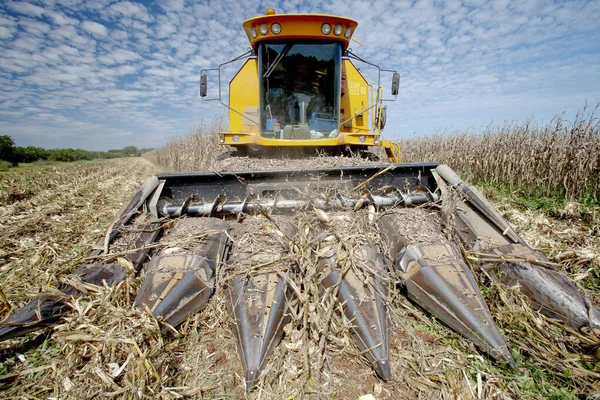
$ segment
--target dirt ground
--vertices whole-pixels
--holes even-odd
[[[245,393],[243,373],[221,291],[217,291],[203,311],[187,319],[178,329],[178,333],[161,336],[156,320],[132,305],[143,278],[129,272],[126,281],[115,287],[93,290],[83,297],[66,299],[72,310],[50,329],[0,343],[0,389],[2,398],[52,398],[69,399],[104,398],[284,399],[309,398],[362,399],[600,398],[599,345],[578,333],[567,334],[537,314],[517,307],[519,298],[494,287],[483,287],[493,313],[518,363],[515,371],[496,365],[472,345],[428,315],[394,290],[388,301],[391,325],[391,381],[380,381],[352,341],[348,324],[336,309],[331,320],[323,357],[318,344],[327,321],[322,320],[328,304],[311,291],[307,302],[309,329],[298,322],[286,326],[286,335],[270,359],[258,389],[250,394]],[[159,169],[142,158],[39,167],[0,174],[0,316],[5,317],[40,294],[56,293],[57,282],[84,262],[92,247],[105,235],[106,228],[144,180]],[[571,219],[555,220],[528,210],[515,209],[500,199],[497,205],[525,239],[564,266],[566,274],[598,304],[600,290],[595,269],[600,267],[600,244],[594,227]],[[222,159],[213,170],[287,169],[348,166],[379,163],[347,158],[318,158],[306,160],[258,160],[239,157]],[[336,233],[350,249],[364,239],[361,226],[368,225],[368,213],[357,213],[349,219],[339,218],[325,224],[317,213],[307,212],[295,222],[300,226],[311,225],[316,236]],[[303,268],[312,268],[314,256],[302,255],[296,259]],[[533,352],[528,340],[547,351]],[[259,229],[273,222],[266,220],[257,222]],[[419,210],[427,220],[427,210]]]

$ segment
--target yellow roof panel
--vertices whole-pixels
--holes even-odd
[[[253,48],[261,41],[300,39],[308,39],[333,41],[341,41],[345,50],[348,46],[351,38],[358,24],[355,20],[343,17],[331,15],[313,14],[274,14],[254,17],[243,22],[244,29]],[[328,23],[331,29],[327,35],[322,32],[322,25]],[[273,28],[273,24],[277,24],[281,27],[279,33],[274,33]],[[342,28],[340,34],[336,36],[335,28],[339,24]],[[261,34],[261,25],[263,32]]]

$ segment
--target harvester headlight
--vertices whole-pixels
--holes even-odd
[[[281,33],[281,25],[278,23],[273,23],[271,26],[271,32],[276,35],[280,33]]]
[[[345,36],[346,38],[350,38],[352,31],[353,30],[349,27],[348,27],[345,32]]]
[[[322,33],[325,35],[327,35],[331,33],[331,25],[327,23],[324,23],[321,28]]]
[[[235,142],[239,142],[240,140],[240,136],[238,135],[233,135],[232,139],[234,143]]]
[[[334,33],[336,36],[340,36],[341,35],[343,31],[343,27],[342,24],[337,24],[334,29]]]
[[[261,34],[262,35],[267,35],[268,33],[268,26],[265,24],[260,24],[259,27],[259,31]]]
[[[362,144],[363,143],[366,141],[366,137],[364,135],[360,135],[362,136],[359,136],[359,140]]]
[[[224,134],[220,134],[219,137],[219,141],[220,143],[224,143],[225,141],[225,139]]]
[[[253,27],[250,28],[251,35],[253,38],[257,38],[258,34],[255,28]]]

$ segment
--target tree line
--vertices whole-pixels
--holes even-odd
[[[137,157],[153,149],[145,148],[139,149],[135,146],[127,146],[121,149],[110,150],[106,152],[100,151],[91,151],[80,149],[67,148],[59,149],[46,149],[34,146],[20,147],[22,146],[15,146],[14,140],[8,135],[2,135],[0,138],[0,161],[16,166],[20,163],[28,163],[43,160],[66,162],[70,162],[82,160],[105,159],[124,157]]]

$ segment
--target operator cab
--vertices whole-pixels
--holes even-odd
[[[277,15],[273,9],[267,9],[266,15],[246,20],[243,24],[251,44],[256,51],[258,59],[260,127],[260,135],[266,138],[307,140],[311,139],[334,138],[339,135],[340,107],[342,64],[342,53],[348,46],[353,31],[357,26],[357,22],[346,18],[324,15]]]
[[[310,41],[301,43],[289,42],[265,42],[258,45],[259,84],[261,119],[261,136],[278,139],[311,139],[332,138],[338,135],[342,48],[339,43]]]

